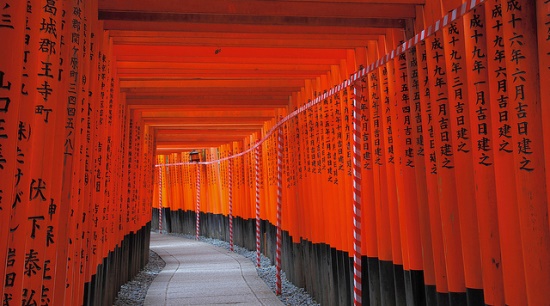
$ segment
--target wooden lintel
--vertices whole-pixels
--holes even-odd
[[[420,3],[407,4],[391,3],[393,1],[363,2],[319,2],[315,3],[283,0],[276,1],[232,0],[219,1],[213,0],[188,1],[184,4],[179,0],[142,0],[138,1],[130,0],[99,0],[99,19],[107,19],[102,14],[109,12],[132,13],[160,13],[177,15],[202,16],[209,17],[212,22],[223,23],[224,17],[234,23],[239,18],[250,21],[257,21],[269,17],[278,17],[285,19],[292,17],[304,18],[309,17],[336,18],[355,18],[359,19],[374,18],[413,18],[415,13],[415,5]],[[271,22],[267,24],[279,24]],[[254,22],[260,24],[265,22]]]
[[[213,23],[194,23],[190,22],[182,23],[177,23],[165,21],[152,21],[144,22],[140,21],[118,20],[104,20],[105,30],[150,31],[181,32],[185,31],[198,33],[205,32],[236,33],[287,34],[299,33],[310,34],[337,35],[343,31],[349,34],[362,35],[375,35],[384,34],[386,28],[380,27],[371,27],[347,25],[341,25],[337,27],[320,25],[300,25],[268,24],[232,24],[229,28],[227,24]]]
[[[146,30],[142,31],[128,30],[109,30],[110,37],[139,37],[143,38],[147,37],[156,38],[162,37],[169,38],[179,38],[194,39],[199,38],[217,40],[222,39],[245,40],[249,40],[266,39],[288,41],[299,40],[329,40],[329,41],[346,39],[347,40],[367,40],[379,35],[387,35],[385,30],[377,29],[365,29],[360,34],[344,32],[340,33],[319,33],[311,34],[299,32],[287,33],[251,33],[227,32],[222,32],[218,31],[214,32],[172,31],[162,31]]]
[[[269,99],[288,99],[290,95],[289,92],[294,89],[290,87],[267,87],[245,88],[209,87],[207,92],[203,89],[191,88],[170,88],[166,87],[162,88],[145,88],[136,87],[132,88],[122,88],[121,90],[126,94],[128,99],[138,98],[151,99],[158,99],[166,97],[176,98],[189,97],[203,97],[231,99],[254,99],[253,97],[263,96]]]
[[[154,131],[158,132],[166,130],[189,131],[201,130],[206,132],[211,131],[215,133],[219,133],[225,131],[240,131],[252,133],[262,128],[261,127],[257,128],[255,127],[245,126],[225,125],[221,124],[219,125],[203,126],[199,127],[195,126],[159,126],[147,125],[152,127]]]
[[[181,63],[173,62],[151,62],[143,61],[129,62],[121,61],[117,63],[117,67],[123,69],[162,69],[197,70],[217,72],[228,70],[269,71],[285,71],[289,72],[293,71],[297,72],[320,71],[326,72],[330,70],[330,65],[326,64],[274,64],[267,62],[255,64],[229,63],[189,63],[185,62]]]
[[[246,136],[258,131],[256,129],[244,128],[239,129],[235,128],[231,129],[223,128],[225,129],[217,128],[209,128],[211,129],[206,128],[202,129],[190,128],[184,129],[186,128],[178,128],[172,127],[174,128],[162,129],[156,129],[157,136],[158,135],[182,134],[191,135],[241,135]]]
[[[145,44],[132,46],[124,45],[114,45],[114,53],[117,55],[125,55],[162,56],[193,57],[198,58],[208,56],[232,58],[255,58],[259,59],[282,58],[306,59],[317,58],[339,59],[346,58],[348,52],[344,49],[327,49],[319,48],[315,49],[291,48],[278,49],[257,47],[228,47],[220,49],[212,46],[192,46],[188,47],[180,46],[154,46]]]
[[[208,125],[212,124],[229,125],[260,125],[272,118],[258,117],[215,117],[209,116],[211,117],[146,117],[142,118],[145,123],[151,125],[155,123],[168,125],[169,124],[183,125],[195,124],[199,125],[201,124]]]
[[[278,57],[275,55],[269,58],[265,57],[261,58],[252,56],[246,57],[229,57],[223,56],[223,49],[216,57],[205,53],[201,56],[186,56],[179,54],[172,55],[170,54],[145,54],[141,55],[139,49],[132,52],[128,50],[121,50],[115,46],[117,63],[125,66],[120,68],[132,68],[130,63],[153,63],[158,62],[163,63],[165,69],[183,69],[172,66],[177,63],[196,64],[226,64],[241,65],[262,64],[285,65],[330,65],[339,64],[341,57],[328,58],[318,57],[290,57]]]
[[[329,39],[317,39],[311,38],[307,39],[295,40],[273,39],[268,37],[255,39],[243,39],[221,38],[217,39],[209,38],[177,37],[160,37],[138,36],[127,37],[113,36],[113,43],[120,45],[143,45],[141,44],[158,45],[187,46],[209,46],[218,48],[229,47],[258,47],[281,48],[322,48],[335,49],[352,48],[365,46],[367,40],[376,39],[377,36],[366,36],[361,39],[346,39],[346,37]]]
[[[249,79],[251,80],[172,80],[128,81],[120,80],[120,88],[146,88],[150,87],[157,88],[203,88],[205,89],[214,87],[245,88],[266,87],[279,87],[292,88],[292,91],[296,91],[304,86],[304,80],[298,79],[281,80],[277,79],[259,80]]]
[[[177,13],[129,12],[108,11],[99,10],[99,20],[120,20],[144,22],[157,21],[177,23],[216,23],[230,25],[237,23],[238,24],[282,25],[291,26],[320,26],[343,27],[395,28],[402,28],[405,26],[404,19],[410,18],[414,18],[414,9],[411,14],[409,10],[401,15],[394,13],[390,9],[384,12],[375,13],[373,17],[355,18],[287,16],[246,16],[224,15],[181,14]]]
[[[213,117],[236,118],[240,117],[261,119],[265,121],[269,120],[276,115],[274,110],[267,110],[263,111],[255,110],[242,110],[239,108],[233,108],[233,110],[221,111],[216,108],[207,110],[185,111],[187,112],[180,111],[176,111],[172,108],[168,109],[161,109],[148,110],[144,109],[140,110],[141,118],[208,118]]]
[[[231,79],[235,80],[244,79],[271,79],[275,78],[282,79],[293,79],[297,78],[306,79],[313,79],[327,72],[325,71],[307,71],[303,72],[299,71],[295,72],[281,71],[269,71],[265,70],[261,71],[237,71],[233,70],[219,71],[211,71],[203,70],[199,71],[195,70],[175,70],[153,69],[150,72],[149,69],[119,69],[118,77],[122,80],[136,80],[173,79],[219,79],[222,74],[225,79]]]

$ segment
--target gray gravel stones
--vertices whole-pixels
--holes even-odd
[[[144,301],[149,287],[155,278],[165,266],[165,262],[154,251],[150,251],[149,263],[130,281],[123,285],[118,293],[115,301],[113,305],[118,306],[129,306],[144,305]]]
[[[149,287],[155,278],[165,266],[164,261],[154,252],[150,250],[150,257],[149,262],[140,273],[130,281],[122,286],[113,305],[116,306],[129,306],[144,305],[145,296]],[[286,305],[292,306],[307,305],[319,305],[303,288],[299,288],[287,280],[284,271],[281,275],[282,283],[282,293],[278,298]],[[257,268],[258,274],[273,292],[275,292],[276,268],[272,265],[271,260],[262,254],[261,257],[261,267]],[[234,247],[235,252],[249,259],[255,263],[256,259],[256,255],[255,251],[251,251],[236,245]],[[200,241],[208,243],[229,250],[229,243],[224,241],[210,238],[200,237]],[[169,234],[176,236],[183,237],[194,240],[195,236],[191,235],[175,234]]]
[[[320,305],[302,288],[297,287],[286,279],[286,275],[283,271],[281,274],[282,286],[282,292],[279,298],[285,305],[293,306],[306,305]],[[260,263],[261,268],[256,268],[260,277],[268,286],[275,293],[276,281],[276,268],[272,264],[270,259],[261,254]],[[235,252],[249,259],[254,263],[256,262],[256,255],[255,251],[250,251],[242,247],[235,245],[234,248]],[[230,246],[228,242],[210,238],[203,237],[199,237],[200,241],[204,242],[229,250]],[[173,234],[169,235],[184,237],[188,239],[195,239],[195,235]]]

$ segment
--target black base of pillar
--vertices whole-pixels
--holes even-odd
[[[322,305],[349,305],[353,303],[353,258],[347,253],[322,243],[313,243],[307,240],[294,241],[288,232],[282,231],[282,268],[288,280],[307,291]],[[362,305],[438,305],[442,306],[483,305],[483,290],[470,289],[462,293],[438,293],[434,285],[425,285],[423,271],[408,271],[390,261],[382,261],[377,258],[362,256]],[[195,235],[195,225],[196,217],[194,211],[176,211],[172,212],[168,209],[163,210],[164,229],[171,232]],[[201,213],[200,235],[221,240],[229,241],[229,220],[228,216],[206,213]],[[255,219],[245,219],[235,216],[233,220],[234,244],[255,251]],[[276,226],[263,219],[260,226],[261,236],[261,252],[274,263],[276,246]]]
[[[96,273],[92,276],[91,281],[85,284],[83,305],[91,306],[102,305],[112,305],[121,286],[132,278],[148,263],[149,257],[149,247],[151,227],[151,223],[148,223],[137,232],[126,235],[114,250],[110,251],[108,255],[96,269]]]

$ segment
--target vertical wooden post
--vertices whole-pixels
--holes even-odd
[[[378,271],[373,264],[377,262],[378,254],[378,244],[376,211],[375,207],[374,194],[373,159],[372,142],[373,132],[371,124],[372,118],[372,107],[370,101],[368,75],[363,74],[358,84],[358,89],[356,99],[359,100],[361,112],[361,131],[362,141],[361,152],[362,170],[361,174],[362,184],[361,188],[362,194],[362,230],[361,234],[362,240],[361,250],[365,260],[362,264],[365,268],[363,271],[367,271],[368,275],[364,278],[370,280],[367,282],[363,282],[363,287],[367,288],[363,292],[363,298],[367,298],[370,304],[380,304],[380,289]],[[360,68],[364,67],[368,64],[366,48],[356,49],[357,61]],[[362,302],[367,303],[363,299]]]
[[[411,88],[409,81],[413,69],[416,69],[417,61],[414,67],[408,67],[409,62],[407,58],[408,53],[401,49],[405,36],[403,30],[390,30],[392,39],[391,50],[398,48],[394,60],[394,76],[395,87],[393,90],[396,101],[391,109],[396,128],[393,132],[396,150],[396,172],[399,200],[399,219],[401,226],[401,238],[403,252],[404,276],[407,303],[419,303],[424,299],[423,292],[413,289],[423,284],[420,276],[423,266],[422,244],[419,217],[420,213],[418,198],[417,185],[424,184],[424,180],[418,181],[416,176],[417,168],[424,167],[423,160],[418,164],[417,150],[415,143],[417,133],[415,125],[415,104],[411,103],[418,93],[417,89]]]
[[[389,170],[386,157],[387,153],[387,142],[384,138],[385,128],[388,126],[386,121],[384,100],[381,95],[382,87],[381,81],[383,69],[380,67],[374,69],[368,76],[369,97],[370,109],[370,127],[372,132],[371,145],[372,143],[373,161],[374,193],[377,232],[378,240],[378,260],[377,267],[369,267],[369,274],[371,268],[379,269],[380,298],[380,302],[374,301],[370,301],[373,303],[395,303],[395,286],[393,274],[392,259],[392,247],[390,213],[389,205],[390,201],[390,196],[387,173]],[[368,61],[372,63],[380,58],[378,43],[377,41],[369,41],[367,44],[367,51]],[[371,299],[375,299],[375,295],[371,295]]]
[[[0,225],[0,301],[8,301],[13,298],[14,292],[8,292],[6,284],[10,285],[14,280],[18,271],[8,271],[18,258],[16,252],[24,252],[22,249],[18,250],[10,243],[10,230],[12,225],[10,219],[14,215],[15,209],[21,211],[24,205],[17,200],[22,196],[18,187],[21,170],[21,164],[24,160],[22,154],[29,152],[22,152],[18,144],[18,139],[21,135],[19,115],[20,111],[24,106],[21,92],[23,71],[22,67],[25,51],[24,41],[25,33],[25,2],[14,0],[7,0],[0,11],[3,17],[0,23],[0,35],[7,44],[0,50],[0,178],[0,218],[2,225]],[[19,278],[23,277],[21,272]]]
[[[420,207],[429,218],[429,229],[424,227],[424,236],[429,232],[431,235],[430,240],[423,240],[427,242],[431,240],[431,254],[425,253],[426,258],[433,255],[433,268],[435,280],[435,287],[436,298],[448,299],[447,295],[449,291],[447,281],[446,260],[443,241],[443,234],[441,228],[441,221],[440,204],[438,188],[437,163],[437,155],[436,151],[434,126],[436,121],[434,117],[432,98],[433,93],[430,86],[430,81],[432,73],[428,65],[429,57],[427,50],[430,46],[431,40],[427,39],[423,42],[419,43],[416,47],[416,60],[419,66],[417,70],[418,80],[418,85],[415,86],[413,78],[412,82],[414,87],[418,87],[419,95],[414,97],[418,104],[414,106],[416,112],[421,114],[420,118],[417,118],[417,127],[418,137],[416,141],[420,143],[417,154],[424,159],[424,165],[425,173],[416,175],[422,178],[425,177],[425,190],[420,190],[419,195],[425,195],[428,203],[420,202],[423,206]],[[425,24],[422,18],[416,18],[416,28],[419,32],[424,28]],[[424,12],[421,8],[417,7],[417,16],[423,16]],[[427,278],[429,281],[429,272]],[[418,200],[422,201],[423,197]]]
[[[443,246],[446,251],[445,254],[448,289],[451,297],[464,298],[461,294],[465,292],[464,264],[462,255],[461,242],[458,202],[456,191],[456,178],[453,145],[454,139],[449,120],[450,111],[445,57],[444,40],[442,33],[437,32],[441,29],[430,26],[429,31],[434,31],[434,34],[426,39],[426,50],[429,78],[429,85],[432,116],[426,122],[433,120],[433,143],[429,144],[432,151],[429,158],[435,162],[436,167],[431,169],[431,173],[437,175],[441,228],[436,230],[441,231],[443,236]],[[426,18],[430,24],[438,20],[441,14],[438,2],[427,3]],[[466,303],[465,298],[459,303]]]
[[[500,238],[498,224],[497,198],[494,163],[494,145],[495,138],[492,133],[492,108],[497,106],[491,102],[488,73],[495,70],[487,70],[488,64],[487,58],[494,53],[489,53],[487,47],[485,11],[485,6],[481,6],[464,16],[464,23],[465,53],[472,56],[464,56],[466,65],[464,68],[467,73],[469,112],[472,149],[476,204],[477,202],[478,231],[480,252],[482,266],[481,269],[483,282],[482,286],[484,293],[484,303],[491,305],[499,305],[504,304],[504,290],[502,278],[502,270],[496,263],[501,262]]]
[[[415,221],[418,222],[418,228],[420,239],[420,252],[421,252],[423,280],[425,287],[425,300],[427,304],[431,304],[436,303],[436,277],[434,265],[434,246],[432,240],[428,191],[428,183],[427,178],[430,174],[426,172],[426,139],[424,135],[422,102],[425,91],[423,84],[425,78],[421,78],[425,73],[423,69],[419,69],[421,64],[425,66],[426,61],[422,62],[417,56],[419,52],[425,54],[425,46],[420,44],[406,51],[407,71],[407,86],[409,90],[411,125],[412,133],[412,149],[414,168],[414,175],[416,183],[416,199],[409,199],[413,203],[417,202],[417,207],[413,204],[411,210],[417,208],[418,219],[411,220],[411,227]],[[414,265],[415,261],[411,255],[411,270],[415,269],[419,266]],[[413,243],[411,238],[411,249]]]
[[[511,116],[513,107],[509,100],[509,86],[507,85],[506,58],[504,50],[502,9],[506,4],[500,0],[488,0],[485,5],[485,16],[487,39],[487,53],[488,59],[487,63],[491,119],[491,124],[493,139],[493,145],[494,171],[500,242],[505,304],[513,305],[522,305],[527,303],[522,249],[518,247],[521,243],[519,224],[515,169],[513,155],[515,148],[512,139],[512,127]]]
[[[541,101],[539,85],[539,76],[535,1],[525,0],[510,0],[502,3],[502,24],[507,76],[507,85],[510,90],[510,96],[508,102],[513,109],[510,113],[513,143],[511,148],[514,152],[514,158],[519,221],[525,272],[525,280],[528,304],[536,305],[547,303],[547,292],[539,288],[550,288],[550,236],[548,215],[547,192],[545,166],[544,143],[542,130]]]
[[[460,241],[460,249],[462,256],[465,291],[459,293],[465,293],[469,303],[483,303],[483,297],[480,293],[482,282],[477,215],[476,206],[475,190],[473,166],[472,128],[469,115],[470,107],[480,111],[479,107],[472,105],[472,101],[468,99],[471,89],[467,77],[466,59],[472,55],[465,53],[465,41],[463,16],[447,23],[444,18],[442,24],[442,39],[441,43],[444,63],[441,76],[447,85],[446,101],[438,102],[438,112],[447,114],[445,123],[442,115],[438,124],[444,134],[448,132],[453,136],[445,146],[450,145],[449,156],[443,154],[446,148],[440,147],[442,159],[449,158],[454,167],[451,173],[456,188],[456,210],[458,214]],[[441,10],[434,9],[434,14],[441,14],[452,10],[451,16],[457,13],[456,7],[463,3],[459,0],[453,0],[444,2],[440,1]],[[457,11],[466,11],[467,4],[465,3]],[[486,115],[487,108],[481,107],[482,115]],[[450,218],[450,226],[455,226]],[[449,129],[442,128],[445,124]],[[444,167],[441,171],[448,172]],[[442,134],[437,136],[443,138]]]
[[[399,169],[399,146],[397,134],[399,125],[392,116],[392,109],[395,109],[394,103],[396,103],[394,90],[395,86],[393,61],[387,61],[378,68],[379,72],[380,99],[379,106],[379,116],[381,139],[383,146],[384,154],[383,163],[385,170],[386,181],[383,183],[388,186],[397,186],[396,173],[396,169]],[[391,253],[390,262],[381,262],[381,268],[387,265],[387,269],[393,289],[392,296],[398,304],[402,302],[405,297],[403,278],[403,248],[401,244],[402,237],[400,228],[401,222],[399,219],[398,191],[399,187],[395,188],[387,188],[387,203],[382,205],[387,206],[388,222],[389,222]],[[386,58],[390,49],[388,46],[392,39],[391,35],[386,34],[386,36],[380,36],[378,40],[379,57]]]
[[[546,86],[547,82],[550,78],[550,2],[546,0],[537,0],[536,4],[537,20],[538,46],[538,50],[540,81],[539,86],[540,90],[542,118],[550,118],[550,86]],[[545,158],[546,178],[547,189],[550,181],[550,122],[547,120],[543,120],[543,133]],[[547,195],[548,209],[550,212],[550,192],[547,190]]]

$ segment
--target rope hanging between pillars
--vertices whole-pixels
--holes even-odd
[[[281,223],[282,197],[282,170],[283,148],[283,134],[282,127],[278,128],[277,149],[277,205],[276,216],[277,222],[276,245],[276,294],[280,295],[282,291],[281,272],[281,246],[282,242]]]
[[[229,235],[230,251],[234,251],[233,230],[233,197],[232,199],[233,193],[233,189],[232,191],[233,185],[232,164],[232,160],[228,160],[228,189],[229,195],[228,193],[229,209]]]
[[[255,150],[255,171],[256,187],[255,191],[256,199],[256,263],[257,267],[260,267],[261,256],[260,253],[260,247],[261,243],[260,238],[260,169],[259,165],[260,161],[260,146],[257,146]]]
[[[200,179],[201,173],[200,164],[197,163],[196,168],[197,166],[196,175],[196,193],[197,191],[196,198],[196,240],[199,240],[200,226],[200,206],[201,186]]]
[[[162,234],[162,185],[162,167],[159,167],[159,181],[158,185],[159,191],[159,221],[158,219],[159,225],[159,234]]]
[[[353,115],[353,194],[354,201],[353,206],[353,223],[354,245],[354,305],[358,306],[362,305],[362,281],[361,242],[361,166],[360,162],[361,158],[360,154],[361,150],[360,137],[361,137],[360,124],[360,106],[356,98],[356,88],[353,86],[354,93],[353,104],[354,102]]]

